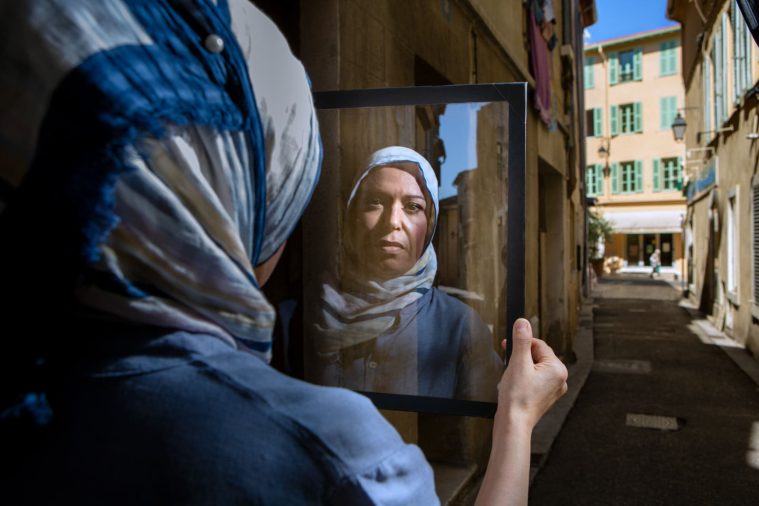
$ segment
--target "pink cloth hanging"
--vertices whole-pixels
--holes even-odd
[[[536,22],[534,14],[530,10],[530,23],[529,36],[531,48],[530,54],[531,66],[531,70],[536,82],[536,88],[534,96],[534,103],[535,107],[539,112],[541,119],[546,125],[550,125],[552,121],[551,108],[551,85],[550,62],[550,55],[547,44]]]

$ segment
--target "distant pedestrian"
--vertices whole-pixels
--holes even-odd
[[[656,277],[656,275],[660,274],[661,268],[660,253],[660,249],[657,248],[652,254],[649,258],[652,269],[650,276],[652,278]]]

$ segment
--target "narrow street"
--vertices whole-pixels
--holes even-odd
[[[546,460],[534,479],[530,494],[530,505],[712,504],[759,505],[759,386],[721,347],[722,341],[707,338],[708,327],[694,310],[679,305],[681,299],[676,282],[650,279],[643,274],[601,278],[594,293],[593,322],[594,359],[591,371]],[[730,352],[740,360],[744,351],[733,348]]]

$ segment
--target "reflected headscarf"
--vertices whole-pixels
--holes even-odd
[[[373,169],[398,164],[415,166],[419,172],[416,178],[432,205],[432,212],[428,216],[429,223],[424,251],[413,267],[401,276],[384,281],[365,278],[364,272],[348,254],[338,289],[328,284],[323,285],[322,302],[323,307],[317,327],[319,338],[316,348],[319,352],[328,353],[375,338],[396,325],[400,311],[420,298],[431,288],[437,271],[437,260],[432,241],[439,214],[438,180],[430,164],[422,155],[407,147],[391,146],[377,151],[370,156],[365,168],[353,186],[347,205],[349,217],[361,185]]]
[[[78,273],[74,289],[77,303],[101,317],[210,334],[269,360],[275,313],[259,288],[252,268],[271,257],[284,242],[307,205],[316,182],[321,159],[318,127],[305,71],[274,24],[246,0],[179,2],[156,0],[150,2],[83,0],[3,3],[0,18],[6,44],[0,51],[0,139],[4,157],[15,161],[1,166],[3,242],[15,251],[7,256],[23,263],[38,284],[30,290],[46,294],[45,277],[65,263]],[[43,253],[53,248],[55,263]],[[3,279],[13,279],[6,265]]]

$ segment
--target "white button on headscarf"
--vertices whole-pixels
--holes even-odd
[[[204,41],[204,45],[207,50],[212,53],[219,53],[223,51],[224,47],[224,41],[220,36],[215,34],[211,34],[206,37]]]

